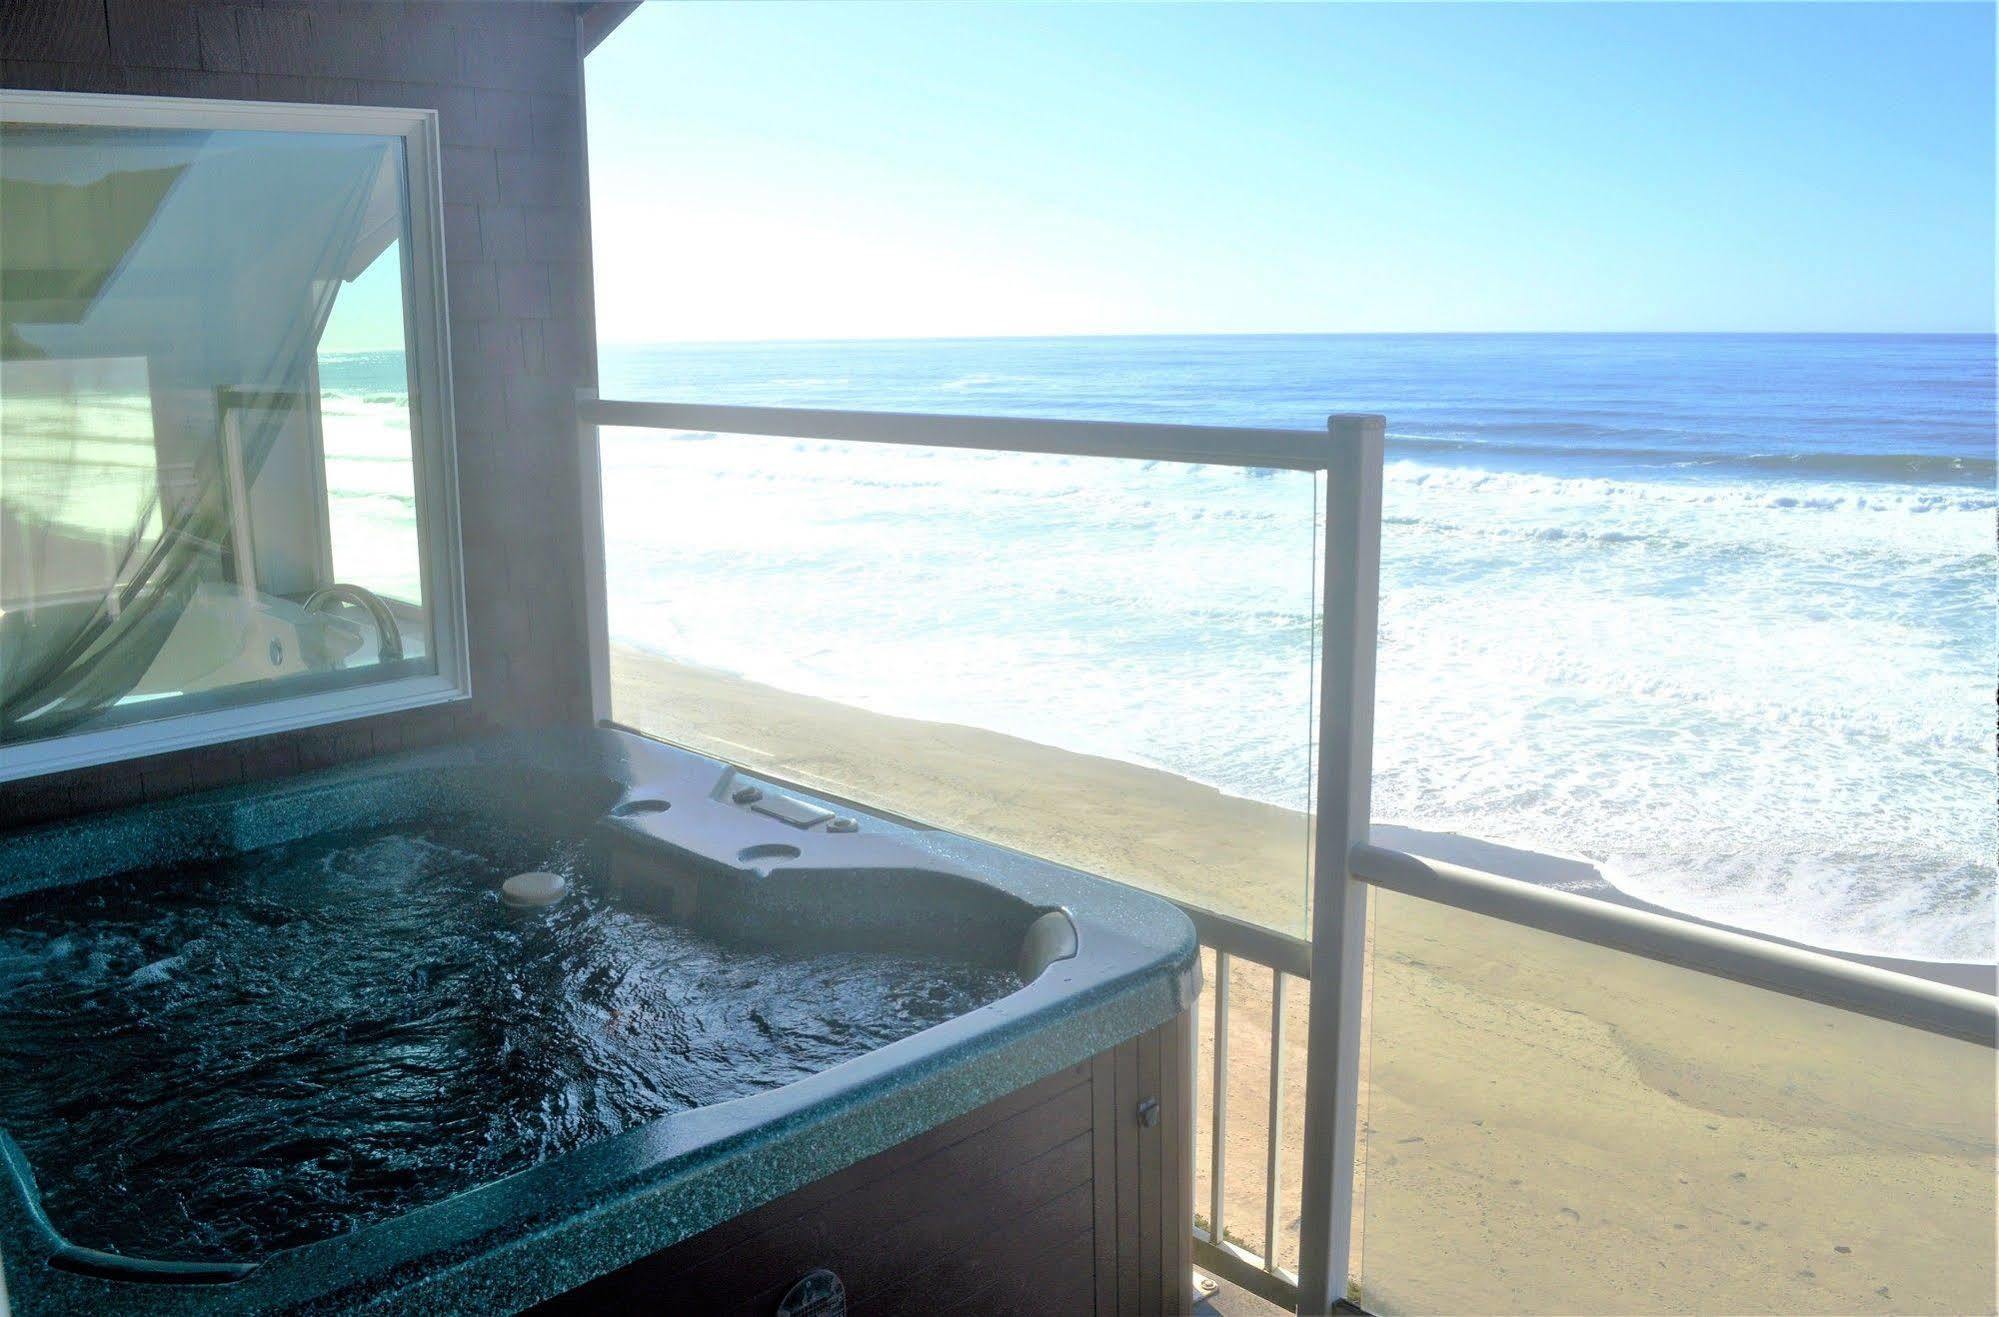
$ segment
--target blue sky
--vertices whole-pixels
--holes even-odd
[[[598,318],[604,341],[1171,332],[1619,330],[1990,331],[1994,313],[1993,7],[1983,4],[716,5],[654,2],[630,17],[587,62]]]
[[[392,245],[358,276],[339,292],[319,341],[319,351],[324,354],[364,351],[402,350],[405,345],[401,254],[399,245]]]

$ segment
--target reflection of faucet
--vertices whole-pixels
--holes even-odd
[[[380,597],[363,587],[352,584],[337,583],[315,591],[302,605],[307,612],[319,611],[323,603],[331,601],[347,602],[361,607],[369,613],[378,631],[378,659],[385,662],[400,660],[404,655],[399,628],[392,613]]]

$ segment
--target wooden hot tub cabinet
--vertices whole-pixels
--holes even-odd
[[[1020,1314],[1137,1317],[1191,1312],[1192,1146],[1192,1011],[1148,1032],[806,1187],[543,1304],[538,1314],[659,1313],[771,1317],[797,1280],[820,1267],[839,1275],[853,1314]]]

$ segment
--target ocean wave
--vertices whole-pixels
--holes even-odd
[[[401,391],[378,390],[343,391],[330,389],[323,392],[321,402],[323,412],[359,416],[377,415],[385,411],[406,411],[408,404],[408,394]]]
[[[1478,467],[1442,466],[1404,458],[1389,462],[1384,470],[1387,480],[1411,486],[1429,486],[1466,492],[1485,491],[1506,496],[1535,496],[1553,499],[1624,500],[1662,501],[1690,505],[1740,504],[1780,511],[1857,511],[1923,515],[1942,512],[1989,513],[1999,509],[1999,496],[1991,492],[1936,492],[1858,483],[1773,485],[1758,481],[1722,481],[1666,478],[1651,480],[1604,475],[1502,471]]]
[[[1026,377],[1004,374],[975,372],[941,383],[937,387],[943,391],[958,392],[980,389],[999,387],[1026,382]]]
[[[360,510],[376,504],[385,504],[413,515],[416,500],[413,494],[394,491],[349,489],[337,492],[336,501],[339,509]],[[409,530],[414,534],[414,519],[409,522]],[[373,511],[370,515],[381,516],[381,511]]]
[[[1612,853],[1599,865],[1606,881],[1621,891],[1657,905],[1830,950],[1967,964],[1993,964],[1995,953],[1992,866],[1965,865],[1945,848],[1924,848],[1921,854],[1852,851],[1832,859],[1778,844],[1746,843],[1741,835],[1684,837],[1672,849]],[[1909,872],[1912,861],[1927,867],[1928,882],[1894,881]]]
[[[1398,446],[1421,452],[1454,452],[1562,459],[1567,462],[1646,464],[1691,473],[1746,473],[1875,482],[1991,486],[1999,473],[1999,460],[1960,455],[1913,453],[1766,452],[1719,452],[1692,447],[1664,447],[1593,442],[1568,444],[1458,436],[1434,436],[1391,430],[1387,437],[1391,452]],[[1581,425],[1524,424],[1519,428],[1537,435],[1567,435],[1579,439],[1593,439],[1606,432],[1597,427]]]

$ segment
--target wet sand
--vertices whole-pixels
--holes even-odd
[[[1981,1312],[1994,1310],[1993,1052],[1380,891],[1372,902],[1364,1070],[1364,1147],[1353,1261],[1369,1306],[1380,1312]],[[620,649],[612,657],[617,720],[770,773],[1297,933],[1304,925],[1305,819],[1161,772],[964,727],[880,715]],[[1224,1229],[1255,1252],[1263,1248],[1271,974],[1237,961],[1232,976]],[[1287,998],[1278,1259],[1295,1268],[1306,1013],[1302,983]],[[1590,866],[1541,856],[1550,883],[1589,892]],[[1197,1213],[1209,1214],[1209,1129],[1197,1130]],[[1479,842],[1381,832],[1383,842],[1421,850]],[[1203,1108],[1212,1068],[1212,1014],[1201,1021]]]

